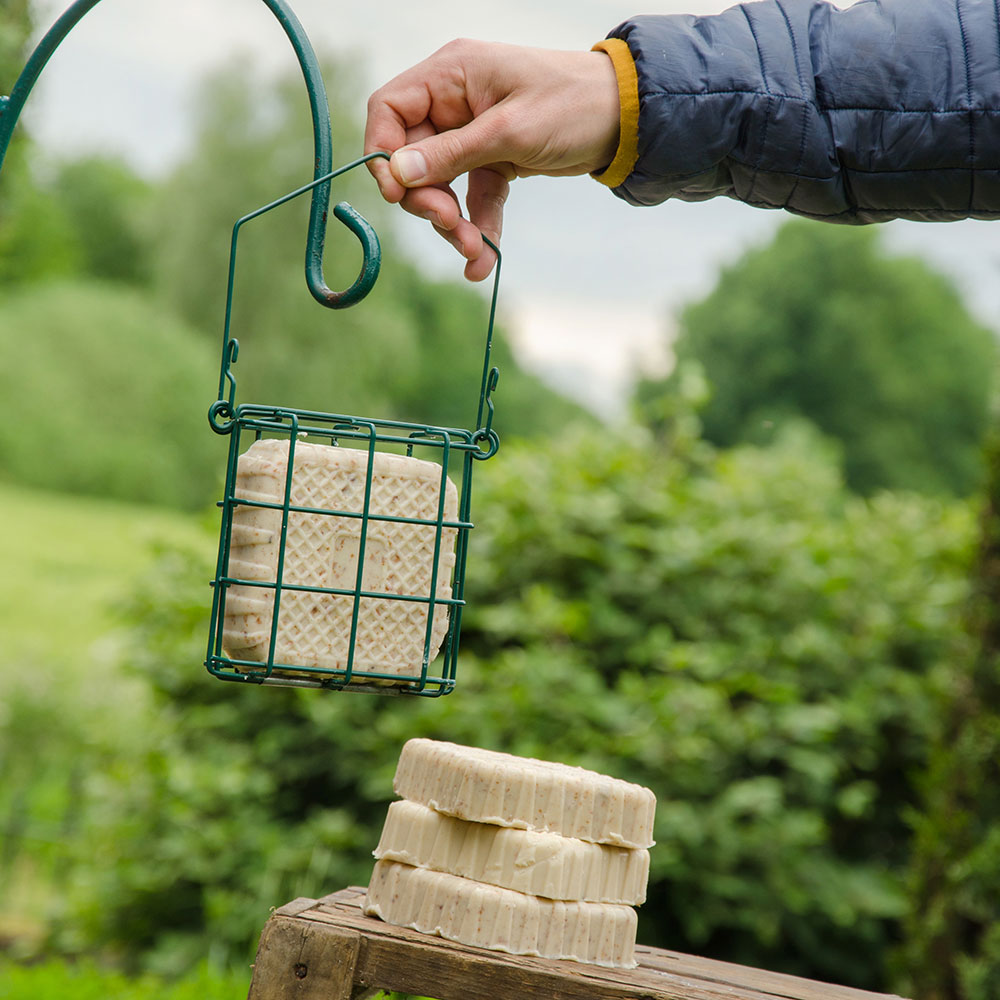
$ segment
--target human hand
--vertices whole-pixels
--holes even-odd
[[[392,154],[390,161],[379,157],[367,163],[385,199],[426,220],[466,258],[465,277],[476,282],[489,276],[496,255],[483,243],[483,234],[499,245],[504,207],[511,179],[533,175],[570,176],[601,170],[614,159],[619,137],[619,101],[617,80],[612,63],[606,53],[554,51],[466,40],[450,42],[431,57],[393,79],[369,98],[364,153],[382,151]],[[451,182],[466,172],[468,218],[464,218]]]

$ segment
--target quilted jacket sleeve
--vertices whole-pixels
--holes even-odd
[[[630,175],[613,191],[637,206],[655,204],[672,197],[691,201],[724,195],[758,206],[778,208],[833,221],[866,223],[898,218],[933,221],[1000,217],[1000,15],[994,0],[864,0],[843,11],[821,0],[760,0],[709,17],[654,15],[632,18],[610,33],[626,42],[635,63],[639,101],[637,157]]]

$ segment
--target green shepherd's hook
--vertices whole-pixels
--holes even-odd
[[[323,259],[329,197],[329,180],[317,184],[313,189],[307,240],[305,266],[306,282],[313,297],[323,305],[332,308],[343,308],[357,303],[369,293],[378,275],[382,253],[374,230],[364,218],[346,203],[337,206],[334,215],[357,236],[362,245],[364,258],[358,278],[343,292],[334,291],[326,285],[323,273]],[[332,147],[328,99],[317,59],[301,24],[283,0],[262,0],[278,20],[292,44],[304,76],[311,107],[315,147],[314,182],[329,175],[332,169]],[[70,31],[100,0],[77,0],[59,18],[38,44],[14,85],[9,97],[0,97],[0,170],[14,129],[28,95],[51,56]]]

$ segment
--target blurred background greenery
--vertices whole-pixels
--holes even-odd
[[[0,995],[228,997],[246,988],[256,938],[273,905],[367,881],[401,743],[418,734],[579,764],[649,785],[659,800],[649,899],[639,912],[642,942],[930,1000],[996,1000],[1000,995],[1000,452],[995,439],[996,335],[971,319],[954,288],[920,261],[888,255],[876,233],[793,222],[720,275],[716,288],[681,314],[672,373],[638,382],[629,420],[606,425],[520,368],[502,328],[497,336],[499,456],[479,470],[459,690],[440,702],[219,685],[202,670],[224,445],[204,419],[216,385],[229,230],[235,218],[300,183],[312,149],[296,82],[264,89],[248,65],[235,65],[205,85],[192,153],[161,181],[143,180],[123,163],[98,157],[52,161],[20,129],[0,179],[0,570]],[[396,223],[358,172],[339,190],[377,224],[386,250],[383,277],[363,307],[332,317],[306,294],[301,273],[305,205],[294,205],[247,229],[236,299],[240,398],[469,426],[477,397],[487,307],[479,290],[427,278],[392,235]],[[16,76],[30,24],[26,2],[0,10],[0,90]],[[347,285],[358,265],[352,237],[330,231],[330,285]],[[337,148],[360,148],[359,123],[337,120]],[[327,79],[349,88],[351,66],[329,64]]]

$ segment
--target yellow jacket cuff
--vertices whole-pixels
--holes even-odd
[[[592,51],[603,51],[611,58],[618,82],[620,106],[620,123],[619,144],[613,161],[603,171],[591,174],[599,182],[613,188],[623,183],[633,170],[638,156],[638,130],[639,110],[638,81],[636,67],[628,45],[623,39],[609,38],[601,41],[593,46]]]

